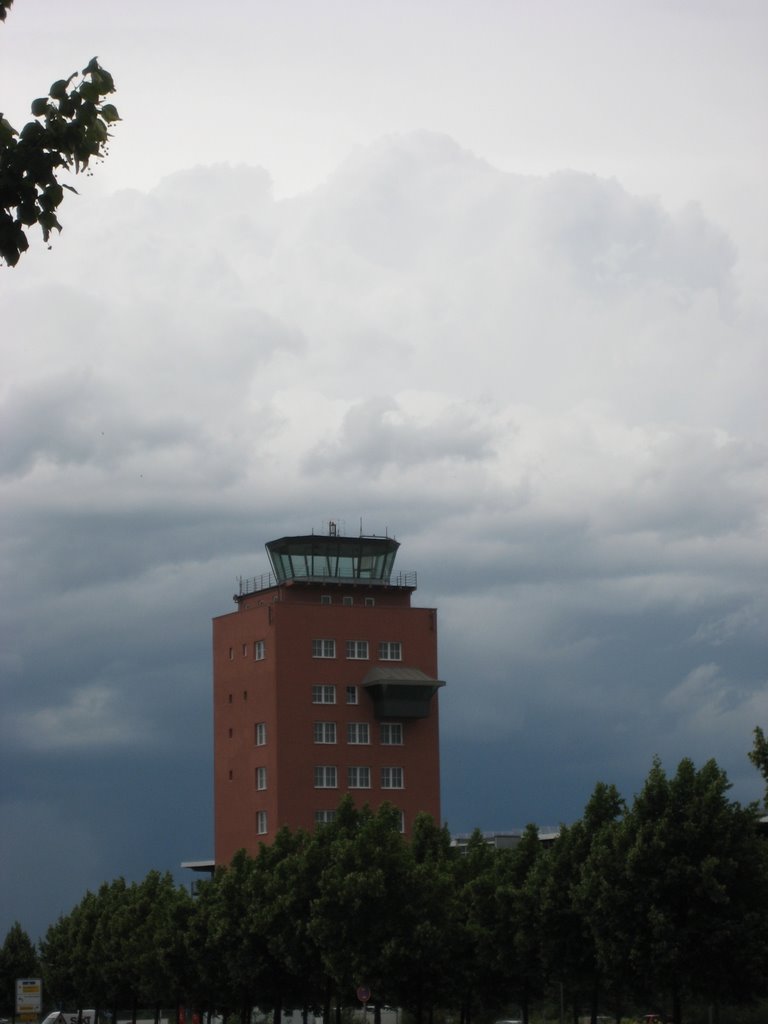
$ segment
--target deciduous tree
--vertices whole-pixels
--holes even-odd
[[[540,889],[540,929],[543,954],[548,976],[563,986],[563,994],[573,1006],[574,1019],[580,1016],[583,1007],[590,1007],[592,1020],[596,1019],[607,987],[611,988],[615,1007],[621,984],[621,978],[607,978],[599,966],[591,918],[592,905],[590,891],[601,880],[585,877],[593,848],[604,841],[616,827],[625,808],[624,802],[615,786],[598,783],[585,808],[582,818],[569,827],[562,828],[553,848],[541,865],[545,876]]]
[[[714,1005],[727,1001],[742,1002],[763,989],[768,952],[768,867],[765,844],[757,834],[755,808],[728,801],[728,778],[713,760],[698,770],[685,758],[671,780],[656,759],[643,787],[621,824],[592,849],[589,868],[592,921],[602,967],[610,976],[629,964],[638,996],[667,1005],[676,1024],[680,1023],[684,1001],[699,997]]]
[[[407,941],[407,908],[409,873],[409,856],[400,830],[400,813],[385,803],[375,813],[367,807],[357,811],[346,800],[340,807],[335,821],[321,831],[331,840],[327,847],[327,861],[319,879],[318,896],[314,903],[311,930],[325,968],[334,981],[339,993],[353,993],[359,984],[368,984],[376,1002],[389,1002],[396,983],[391,966],[398,956],[398,948]]]
[[[456,859],[447,829],[436,824],[429,815],[420,815],[414,820],[411,842],[405,845],[408,862],[407,895],[402,910],[403,917],[401,933],[406,939],[390,947],[389,969],[395,984],[397,1004],[410,1012],[417,1024],[421,1024],[425,1017],[432,1019],[434,1006],[449,1004],[453,996],[461,991],[454,984],[460,962],[460,913],[454,868]]]
[[[40,965],[36,949],[28,935],[17,920],[10,928],[0,949],[0,1014],[9,1017],[16,1014],[15,999],[16,981],[20,978],[39,977]]]

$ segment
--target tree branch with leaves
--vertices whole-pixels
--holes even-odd
[[[47,96],[35,99],[30,106],[33,119],[18,132],[0,112],[0,260],[13,267],[28,247],[27,229],[36,224],[41,228],[44,241],[48,243],[52,230],[62,231],[57,212],[66,190],[77,193],[74,187],[59,180],[62,172],[87,170],[94,160],[102,159],[107,152],[111,124],[120,120],[117,108],[106,99],[115,91],[113,76],[93,58],[83,70],[53,83]],[[0,21],[4,21],[13,0],[0,0]]]

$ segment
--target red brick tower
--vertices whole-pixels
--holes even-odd
[[[389,537],[341,537],[332,522],[328,534],[281,538],[266,545],[273,572],[240,582],[237,610],[213,619],[215,864],[227,864],[240,847],[254,854],[260,842],[271,842],[280,826],[310,829],[331,819],[342,796],[349,793],[358,805],[367,803],[374,808],[387,801],[401,810],[404,832],[409,834],[415,815],[423,810],[440,822],[438,702],[436,609],[411,608],[411,594],[416,588],[416,573],[392,571],[399,543]]]

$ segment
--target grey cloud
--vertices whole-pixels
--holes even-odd
[[[126,455],[140,451],[153,451],[190,442],[199,434],[199,427],[190,421],[183,423],[174,418],[153,415],[149,422],[137,422],[132,410],[125,407],[121,394],[109,383],[87,372],[78,374],[66,373],[41,378],[10,391],[0,408],[0,430],[5,441],[0,459],[0,473],[15,474],[28,472],[37,460],[49,462],[63,469],[69,465],[114,466]]]
[[[651,284],[688,291],[713,289],[725,299],[730,299],[733,286],[731,275],[736,259],[735,247],[725,232],[708,221],[698,206],[689,203],[677,216],[670,215],[657,200],[641,199],[628,193],[615,181],[605,181],[590,175],[563,172],[548,179],[539,187],[537,210],[544,236],[554,249],[566,257],[576,278],[591,287],[611,288]]]
[[[632,480],[624,494],[618,488],[602,512],[602,525],[610,527],[608,522],[613,516],[623,529],[662,530],[667,536],[708,537],[751,530],[760,514],[754,500],[765,488],[768,477],[768,448],[736,438],[729,438],[715,432],[703,432],[677,428],[649,432],[645,451],[639,452]]]
[[[250,211],[261,206],[268,207],[273,203],[273,184],[270,174],[264,168],[245,165],[235,165],[220,163],[184,169],[163,178],[151,194],[159,199],[158,210],[161,214],[169,209],[169,204],[181,206],[188,216],[191,204],[193,211],[203,211],[208,217],[217,218],[226,213],[230,214]],[[226,180],[226,187],[222,188],[222,179]]]
[[[632,196],[616,181],[576,172],[562,172],[539,178],[500,172],[444,137],[423,132],[389,138],[361,151],[338,170],[324,186],[302,200],[303,232],[329,246],[346,245],[361,258],[401,275],[406,266],[429,274],[428,260],[449,258],[460,267],[471,266],[491,252],[510,273],[509,282],[514,289],[514,276],[522,267],[517,246],[526,246],[525,256],[536,264],[564,260],[569,273],[591,289],[600,286],[609,298],[613,289],[657,284],[680,295],[710,288],[729,300],[733,291],[732,272],[737,256],[733,241],[692,203],[671,215],[658,200]]]
[[[748,637],[759,638],[764,631],[766,621],[768,621],[768,605],[762,606],[755,600],[740,604],[733,610],[700,624],[691,639],[693,643],[700,643],[715,647],[741,641]]]
[[[503,176],[446,136],[427,132],[418,132],[405,136],[393,136],[360,150],[340,167],[326,185],[316,190],[305,204],[307,231],[333,245],[344,244],[365,260],[402,274],[404,269],[418,264],[425,254],[445,245],[460,250],[455,241],[477,235],[475,231],[467,231],[467,220],[473,220]]]
[[[114,687],[96,684],[79,687],[66,695],[66,703],[58,706],[51,704],[35,711],[21,710],[12,713],[5,722],[2,729],[3,741],[8,748],[17,747],[34,755],[40,752],[99,749],[114,751],[118,747],[127,746],[133,749],[151,742],[156,742],[161,738],[147,729],[147,723],[131,722],[116,706]]]
[[[768,716],[764,693],[766,574],[763,522],[767,464],[759,430],[764,406],[753,359],[765,335],[760,302],[747,293],[725,315],[719,297],[729,294],[733,255],[726,237],[700,213],[674,214],[605,180],[576,175],[522,176],[502,173],[442,137],[394,137],[363,151],[311,194],[275,201],[264,173],[218,166],[173,177],[149,194],[125,193],[81,205],[79,226],[14,278],[0,275],[0,305],[6,336],[26,343],[4,347],[0,565],[12,597],[0,611],[6,737],[0,770],[12,792],[38,802],[52,785],[73,818],[64,848],[77,856],[76,838],[111,830],[88,869],[89,881],[210,854],[210,617],[229,610],[239,576],[267,571],[263,542],[334,518],[399,537],[402,566],[419,572],[417,602],[439,608],[447,819],[452,827],[500,827],[576,816],[598,777],[632,791],[658,751],[665,759],[713,754],[738,775],[743,794],[761,789],[744,766],[752,725]],[[151,844],[120,833],[131,813],[153,830]],[[45,807],[27,820],[16,804],[8,809],[20,827],[46,819]],[[473,764],[471,791],[454,766]]]
[[[436,415],[423,418],[405,411],[393,398],[380,397],[367,400],[352,406],[346,413],[337,439],[322,442],[307,457],[305,467],[320,472],[333,468],[340,472],[356,472],[363,468],[373,475],[380,473],[389,464],[405,467],[448,460],[477,461],[492,455],[490,431],[477,422],[471,410],[457,405],[443,409]]]
[[[678,713],[701,713],[703,708],[707,708],[709,714],[719,715],[733,703],[734,696],[730,695],[727,683],[720,675],[720,667],[715,663],[708,663],[696,667],[687,675],[683,681],[665,696],[664,703],[671,711]]]

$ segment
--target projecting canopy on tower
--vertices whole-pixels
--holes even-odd
[[[432,679],[419,669],[406,667],[373,667],[363,679],[363,685],[373,699],[376,718],[426,718],[429,714],[429,705],[432,698],[439,688],[445,685],[445,681]]]

